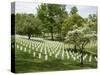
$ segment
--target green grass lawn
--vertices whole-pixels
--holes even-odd
[[[96,68],[96,63],[92,62],[94,63],[84,63],[84,67],[81,67],[80,62],[78,61],[74,61],[73,63],[73,60],[69,60],[71,59],[63,61],[59,59],[52,59],[47,61],[43,61],[39,59],[35,58],[30,54],[21,52],[22,51],[17,50],[16,53],[16,72],[18,73],[31,72],[35,72],[48,71],[52,71],[67,70],[72,70],[81,69],[85,69]]]

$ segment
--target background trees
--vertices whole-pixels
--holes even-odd
[[[25,35],[29,36],[28,37],[29,40],[31,36],[37,36],[41,35],[42,25],[41,27],[42,23],[41,20],[37,17],[32,14],[16,14],[16,34]]]
[[[97,15],[95,14],[89,14],[87,22],[88,22],[89,26],[90,28],[91,26],[91,30],[96,31],[97,31]]]

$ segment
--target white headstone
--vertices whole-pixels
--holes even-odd
[[[19,49],[19,45],[17,45],[17,49]]]
[[[95,55],[95,59],[97,62],[97,57]]]
[[[63,56],[62,54],[61,59],[64,60],[64,55]]]
[[[34,50],[34,47],[31,48]]]
[[[58,56],[58,54],[55,54],[55,58],[59,57]]]
[[[76,57],[73,57],[74,61],[76,60]]]
[[[49,53],[51,57],[52,55],[51,51],[50,53]]]
[[[45,60],[48,60],[48,55],[45,55]]]
[[[83,60],[85,60],[87,56],[87,54],[83,56]]]
[[[64,50],[63,50],[61,59],[64,60]]]
[[[39,60],[41,57],[41,53],[39,53]]]
[[[90,63],[92,60],[92,56],[90,54],[89,61]]]
[[[26,48],[24,48],[24,52],[26,52]]]
[[[31,44],[29,44],[29,48],[31,48]]]
[[[34,51],[33,54],[34,58],[36,54]]]
[[[22,51],[22,46],[20,46],[20,50]]]
[[[67,59],[69,59],[69,55],[67,50],[66,52],[67,56]]]

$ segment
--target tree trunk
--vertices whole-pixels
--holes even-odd
[[[53,33],[53,28],[52,26],[50,30],[51,32],[51,40],[54,40]]]
[[[81,65],[83,68],[84,63],[83,62],[83,47],[82,45],[81,54],[82,54],[81,57]]]
[[[51,40],[54,40],[53,36],[53,32],[51,32]]]
[[[63,41],[62,34],[61,30],[60,33],[60,40]]]
[[[76,52],[76,45],[74,45],[74,48]]]
[[[29,33],[28,38],[30,41],[31,36]]]

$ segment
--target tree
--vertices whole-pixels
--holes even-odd
[[[63,29],[64,27],[63,28],[63,23],[66,18],[68,18],[68,14],[66,10],[66,6],[62,6],[61,13],[59,15],[61,16],[56,17],[56,30],[55,28],[56,32],[57,34],[58,32],[58,36],[56,37],[60,38],[57,40],[63,41],[65,36],[64,37],[65,33]]]
[[[78,11],[77,7],[75,6],[74,5],[71,9],[70,14],[72,15],[77,13]]]
[[[56,31],[59,30],[60,29],[60,31],[61,31],[60,26],[61,28],[61,24],[59,24],[63,22],[62,21],[65,16],[66,14],[67,16],[67,12],[65,10],[65,5],[51,4],[43,4],[39,6],[37,10],[38,12],[38,17],[42,20],[43,24],[43,27],[47,29],[48,29],[49,33],[51,33],[51,39],[54,40],[54,32],[58,32]],[[59,29],[58,29],[58,28],[59,28]]]
[[[41,27],[42,23],[41,20],[37,17],[32,14],[16,14],[16,34],[25,35],[29,36],[28,37],[29,40],[31,37],[31,36],[36,35],[40,35],[41,33],[42,25]]]
[[[84,22],[85,24],[84,18],[83,18],[79,15],[76,13],[74,14],[73,14],[64,19],[64,22],[62,24],[62,29],[64,38],[68,32],[68,31],[73,30],[73,26],[76,25],[79,27],[83,26]]]
[[[71,8],[71,11],[69,16],[64,20],[63,25],[63,30],[66,30],[63,32],[67,33],[67,31],[71,30],[74,24],[75,25],[76,25],[80,27],[81,26],[85,23],[84,18],[82,18],[78,13],[77,14],[78,10],[75,6]]]
[[[26,35],[27,33],[29,40],[31,36],[34,35],[40,35],[41,33],[42,26],[41,28],[42,23],[38,18],[38,17],[27,16],[26,22],[24,24],[24,32]]]
[[[23,32],[24,24],[26,20],[27,16],[26,14],[21,14],[17,13],[15,16],[15,22],[16,26],[15,24],[16,28],[16,34],[24,35],[23,34]]]
[[[75,25],[74,24],[73,29],[72,31],[68,31],[68,33],[65,39],[66,39],[65,42],[66,43],[68,43],[74,45],[80,50],[81,56],[81,64],[83,67],[83,52],[85,47],[89,42],[95,38],[96,38],[96,33],[92,31],[89,30],[91,29],[87,26],[81,27],[77,27],[79,26]]]
[[[87,22],[88,22],[88,25],[92,28],[90,29],[96,31],[97,29],[97,15],[95,14],[89,14]]]
[[[33,29],[32,20],[29,15],[28,17],[27,15],[27,18],[25,22],[24,23],[23,33],[28,36],[28,38],[29,40],[34,30]]]

